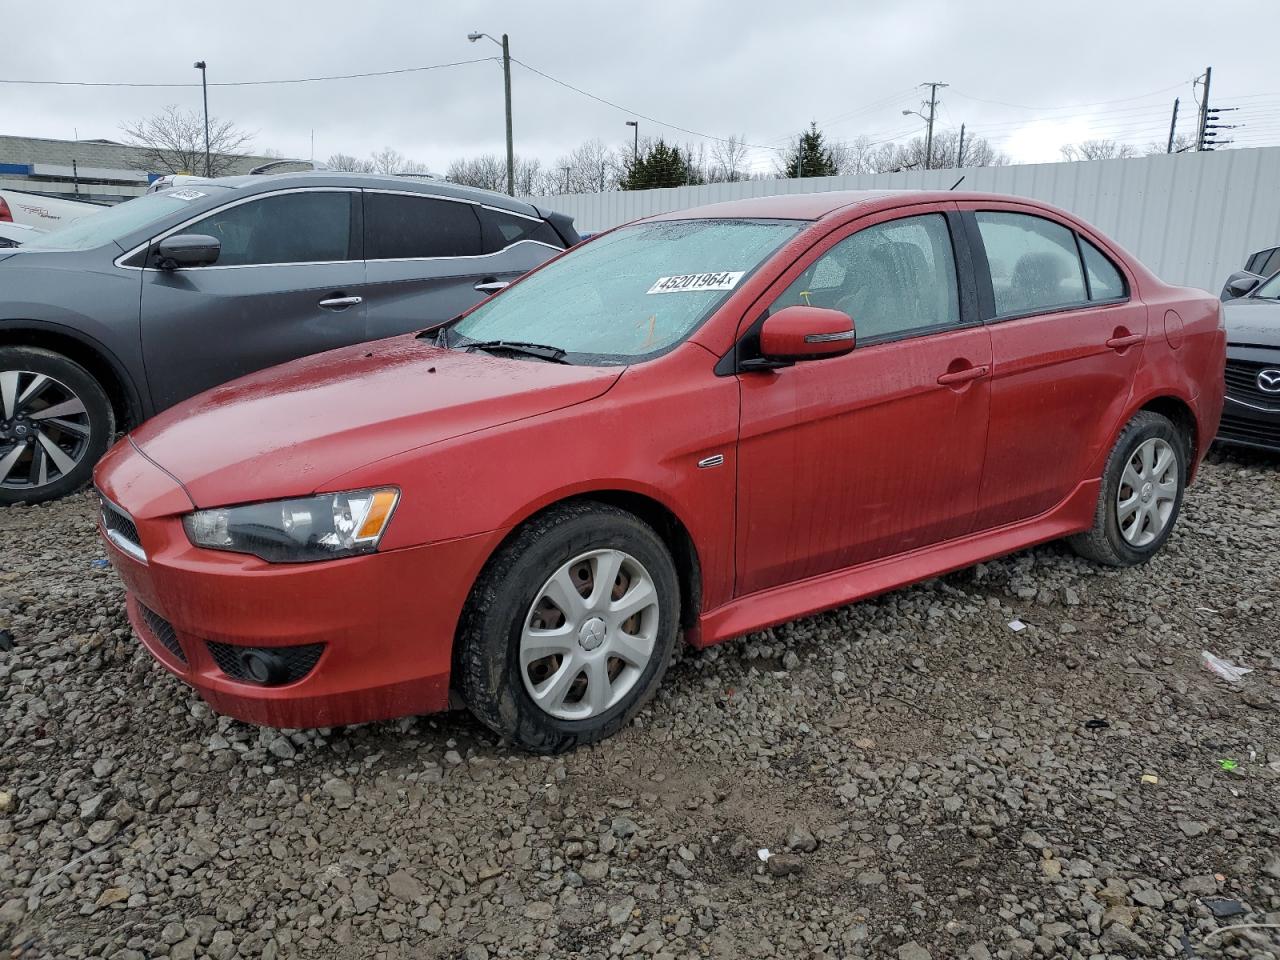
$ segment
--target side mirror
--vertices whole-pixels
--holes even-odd
[[[213,236],[194,234],[180,234],[163,239],[158,246],[158,260],[157,265],[160,269],[171,270],[175,268],[208,265],[216,262],[220,254],[220,241]]]
[[[845,355],[854,349],[856,336],[854,324],[850,316],[838,310],[802,305],[794,305],[782,309],[766,318],[760,330],[760,353],[766,361],[787,363]]]
[[[1253,290],[1262,281],[1262,277],[1247,271],[1238,271],[1229,276],[1223,290],[1222,299],[1227,300],[1245,296]]]

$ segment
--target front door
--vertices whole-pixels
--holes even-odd
[[[742,595],[962,536],[972,529],[983,465],[987,430],[991,352],[989,333],[962,302],[952,231],[958,224],[949,204],[932,204],[905,218],[900,210],[862,221],[821,243],[773,286],[769,310],[800,303],[843,310],[853,318],[859,342],[846,356],[802,363],[775,371],[742,373],[736,594]]]
[[[358,252],[358,191],[306,189],[256,197],[224,207],[176,232],[215,236],[222,245],[216,264],[172,270],[156,269],[154,244],[144,270],[141,297],[141,323],[143,354],[153,402],[157,412],[205,389],[265,367],[367,339],[363,301],[364,267]]]
[[[1147,308],[1129,297],[1130,279],[1096,245],[1061,222],[991,203],[967,214],[981,239],[991,276],[990,330],[992,339],[991,425],[977,521],[980,530],[1035,517],[1064,501],[1081,482],[1096,477],[1125,412],[1147,332]]]

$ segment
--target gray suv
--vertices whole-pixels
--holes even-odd
[[[453,317],[579,240],[570,218],[497,194],[441,182],[356,174],[309,173],[221,178],[149,194],[37,237],[20,248],[0,250],[0,505],[54,499],[82,486],[116,432],[203,390],[256,370],[320,351],[428,327]]]

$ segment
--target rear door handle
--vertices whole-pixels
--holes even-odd
[[[475,284],[474,289],[479,292],[490,293],[495,293],[506,288],[510,285],[510,281],[503,281],[493,280],[491,281],[485,281]]]
[[[363,302],[363,298],[359,296],[334,296],[319,301],[318,305],[322,308],[335,311],[340,311]]]
[[[941,385],[953,385],[979,379],[988,375],[990,366],[982,365],[968,368],[944,374],[937,378],[937,383]]]
[[[1120,336],[1111,338],[1106,341],[1106,346],[1115,350],[1122,350],[1128,347],[1141,343],[1146,338],[1142,335],[1138,334],[1130,334],[1132,335]]]

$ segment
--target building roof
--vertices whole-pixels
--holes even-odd
[[[876,206],[891,207],[904,204],[979,199],[1028,202],[1024,199],[992,194],[930,190],[849,190],[752,197],[711,204],[654,216],[654,220],[673,219],[743,218],[817,220],[854,207]]]

